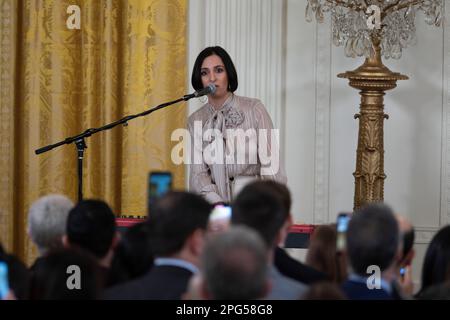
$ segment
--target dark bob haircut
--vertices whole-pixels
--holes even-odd
[[[192,85],[195,90],[199,90],[204,87],[202,83],[201,76],[201,67],[204,59],[210,56],[215,55],[219,56],[222,60],[227,74],[228,80],[228,91],[233,92],[237,90],[238,86],[238,79],[236,70],[232,60],[228,53],[224,49],[219,46],[212,47],[208,47],[201,51],[197,57],[193,68],[191,82]]]

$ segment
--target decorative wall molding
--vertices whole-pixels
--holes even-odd
[[[450,23],[444,23],[444,39],[443,71],[444,73],[442,86],[443,90],[442,139],[442,159],[441,188],[441,193],[440,226],[443,226],[450,223],[450,59],[449,55],[450,49]],[[445,10],[445,18],[447,22],[450,21],[450,10]]]
[[[331,73],[331,37],[330,22],[328,21],[320,25],[316,24],[316,47],[315,86],[316,90],[315,121],[314,184],[314,217],[313,219],[315,224],[330,223],[329,202],[330,159],[330,117]]]
[[[441,227],[416,227],[415,230],[415,244],[429,244],[434,236],[438,231]]]

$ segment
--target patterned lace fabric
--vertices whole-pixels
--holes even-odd
[[[272,121],[263,104],[257,99],[242,97],[232,94],[220,109],[215,109],[211,104],[207,103],[189,117],[188,126],[192,141],[193,152],[199,155],[197,163],[191,158],[189,186],[190,190],[201,194],[211,203],[222,202],[230,202],[232,198],[233,181],[241,176],[258,177],[265,179],[274,179],[285,184],[286,180],[283,167],[279,158],[279,143],[271,136],[273,127]],[[249,129],[255,129],[255,139],[251,139],[247,136],[242,140],[234,140],[239,132],[249,134]],[[261,161],[260,152],[271,157],[278,157],[276,165]],[[213,160],[209,151],[214,148],[225,151]],[[239,152],[246,157],[240,159]],[[202,132],[197,132],[200,127]],[[267,143],[260,143],[267,140]]]

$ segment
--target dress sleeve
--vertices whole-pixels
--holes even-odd
[[[261,170],[260,174],[262,179],[272,179],[284,184],[287,184],[287,178],[284,170],[284,166],[281,157],[279,129],[274,129],[272,120],[262,102],[258,101],[255,106],[256,118],[256,127],[258,130],[258,160],[261,165]]]
[[[198,131],[200,130],[194,130],[194,122],[189,119],[188,128],[191,139],[191,158],[190,165],[189,186],[189,190],[202,195],[209,203],[225,202],[219,194],[218,188],[212,181],[210,170],[203,160],[202,139],[202,130]],[[201,123],[199,128],[202,129]]]

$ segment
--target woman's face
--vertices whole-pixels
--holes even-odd
[[[220,97],[226,95],[228,92],[228,78],[226,70],[224,64],[222,60],[218,55],[212,55],[205,58],[201,66],[201,78],[203,87],[205,87],[212,83],[216,86],[216,91],[214,94],[215,97]]]

